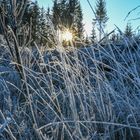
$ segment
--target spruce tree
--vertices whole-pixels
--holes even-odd
[[[79,1],[76,9],[77,15],[76,13],[77,17],[77,22],[76,20],[77,28],[77,37],[82,40],[84,39],[84,34],[83,36],[84,30],[83,25],[82,20],[83,22],[83,16],[81,6]]]
[[[133,35],[132,27],[130,23],[127,23],[124,34],[126,35],[124,36],[131,38]]]
[[[97,0],[96,7],[96,23],[98,24],[99,28],[99,40],[101,40],[103,29],[105,26],[108,19],[107,15],[106,4],[105,0]]]
[[[57,42],[56,44],[56,37],[55,39],[56,35],[55,33],[57,33],[55,32],[54,31],[54,27],[56,30],[57,31],[58,27],[58,26],[54,21],[53,25],[54,25],[55,23],[55,27],[53,26],[52,27],[52,23],[54,19],[52,18],[54,18],[52,14],[51,16],[50,9],[49,7],[48,7],[45,18],[46,20],[45,32],[45,36],[44,40],[45,42],[45,46],[49,48],[56,47]]]
[[[32,26],[32,30],[31,33],[33,41],[37,40],[38,38],[37,32],[39,31],[39,25],[40,11],[39,6],[37,1],[36,1],[33,3],[32,4],[30,8],[30,18]]]
[[[58,7],[59,7],[60,21],[60,22],[63,26],[67,27],[69,23],[68,22],[68,12],[69,14],[68,10],[67,12],[68,8],[67,0],[61,0],[59,3]]]
[[[56,0],[54,1],[53,10],[53,22],[56,29],[58,30],[58,28],[63,31],[63,30],[68,29],[72,32],[76,39],[77,38],[83,39],[83,32],[84,32],[82,20],[83,20],[83,16],[81,6],[79,1],[77,0]]]
[[[90,41],[88,36],[87,34],[84,42],[87,46],[88,45],[90,44]]]
[[[46,26],[46,16],[45,18],[46,14],[44,8],[42,7],[40,12],[39,25],[40,41],[40,45],[41,44],[45,45],[46,40],[44,39],[47,35],[47,33],[46,29],[47,31]]]
[[[23,25],[28,24],[29,26],[30,23],[31,13],[30,9],[32,4],[29,0],[27,3],[27,5],[22,19],[22,23]]]
[[[57,31],[58,29],[58,28],[60,21],[60,8],[58,2],[58,0],[54,0],[52,11],[53,9],[53,13],[52,20],[54,26]]]
[[[73,25],[75,15],[74,12],[75,14],[75,9],[77,2],[77,0],[69,0],[67,8],[68,13],[67,11],[67,14],[69,23],[69,27]]]
[[[92,25],[93,24],[91,36],[91,42],[94,43],[96,42],[96,34],[95,27],[95,23],[93,21]]]

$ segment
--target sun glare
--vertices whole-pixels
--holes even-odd
[[[62,39],[66,41],[72,41],[73,36],[71,32],[68,30],[66,30],[66,31],[62,33]]]

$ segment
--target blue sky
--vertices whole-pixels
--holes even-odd
[[[140,0],[106,0],[107,13],[109,18],[108,23],[107,21],[107,26],[105,31],[108,32],[115,28],[114,24],[115,24],[123,31],[127,23],[130,19],[132,19],[140,17],[140,8],[139,8],[135,11],[131,13],[129,17],[128,17],[126,21],[124,21],[124,19],[129,11],[138,6],[139,4],[140,6]],[[83,12],[84,18],[83,22],[85,25],[85,29],[88,35],[90,35],[92,27],[92,19],[95,18],[93,13],[87,1],[88,0],[80,0]],[[49,6],[51,8],[53,4],[52,0],[38,0],[39,5],[45,7],[43,8],[47,8]],[[137,26],[140,25],[140,20],[133,20],[131,22],[133,29],[136,29]],[[93,7],[94,9],[96,1],[96,0],[89,0]]]

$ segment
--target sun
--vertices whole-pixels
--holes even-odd
[[[67,41],[72,41],[73,37],[72,33],[68,30],[67,30],[63,32],[62,35],[62,40]]]

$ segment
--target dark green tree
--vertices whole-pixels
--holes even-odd
[[[45,32],[45,36],[44,40],[45,42],[45,46],[49,48],[56,47],[56,43],[57,45],[56,40],[56,32],[54,32],[54,27],[56,31],[57,28],[58,30],[58,27],[53,18],[53,15],[50,14],[50,8],[48,8],[46,14],[46,19],[45,17],[46,21]],[[52,26],[52,22],[55,22],[53,24],[55,24],[55,28],[54,26]]]
[[[96,23],[98,24],[99,28],[99,39],[100,41],[102,36],[103,30],[104,26],[105,28],[106,23],[108,20],[107,12],[106,8],[106,4],[105,0],[97,0],[96,6],[95,10],[96,8]]]
[[[26,6],[24,14],[22,19],[22,23],[23,25],[28,24],[29,26],[30,22],[31,14],[31,9],[30,9],[32,5],[32,4],[29,0],[27,3],[27,6]]]
[[[59,4],[60,5],[58,2],[58,0],[54,0],[52,11],[53,11],[52,20],[54,26],[57,31],[60,23],[61,11]]]
[[[37,38],[37,33],[39,30],[40,14],[40,10],[37,0],[34,2],[30,2],[30,0],[27,4],[27,8],[26,6],[25,12],[23,16],[22,23],[23,25],[27,24],[30,28],[31,32],[31,37],[33,40],[34,42]]]
[[[67,23],[68,21],[68,25],[70,28],[73,24],[75,15],[74,16],[75,10],[75,8],[77,4],[77,0],[69,0],[68,3],[66,10],[67,8],[67,16],[68,20]]]
[[[92,25],[93,24],[91,36],[91,42],[94,43],[96,42],[96,34],[95,27],[95,23],[93,21]]]
[[[37,40],[38,38],[37,32],[39,31],[39,25],[40,13],[40,9],[37,1],[36,1],[33,3],[32,4],[30,8],[30,15],[31,25],[32,25],[31,28],[32,28],[31,31],[32,29],[31,33],[33,41]]]
[[[84,39],[84,35],[83,32],[84,34],[83,21],[82,23],[83,19],[83,16],[81,6],[79,1],[77,5],[77,6],[75,10],[76,10],[76,13],[77,21],[74,22],[77,24],[77,37],[82,40]]]
[[[88,36],[87,34],[84,42],[87,46],[88,45],[90,44],[90,41]]]
[[[130,23],[127,23],[124,34],[126,35],[124,36],[131,38],[133,36],[133,32],[132,27]]]
[[[72,32],[76,39],[77,38],[83,39],[83,32],[84,32],[82,20],[83,20],[83,16],[81,6],[79,1],[77,0],[56,0],[54,1],[53,10],[53,21],[55,28],[55,29],[59,29],[58,28],[63,31],[63,30],[68,29]]]
[[[39,37],[40,43],[40,44],[45,45],[46,40],[44,39],[47,37],[47,33],[46,29],[47,31],[46,26],[47,28],[46,23],[46,13],[43,7],[42,7],[40,11],[39,25],[39,33],[40,39]]]

